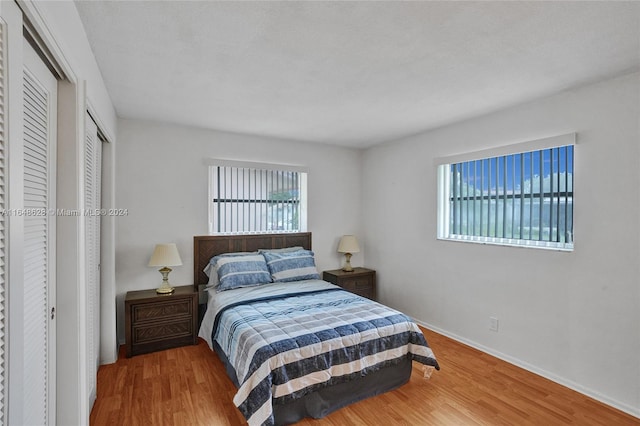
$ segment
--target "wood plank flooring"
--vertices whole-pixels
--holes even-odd
[[[427,380],[422,377],[422,367],[415,363],[410,382],[396,390],[343,408],[322,419],[305,419],[297,424],[305,426],[388,425],[604,425],[640,425],[640,420],[550,381],[431,331],[423,330],[442,367]],[[231,402],[236,389],[226,375],[221,362],[202,340],[198,345],[173,349],[126,359],[122,350],[116,363],[100,367],[98,374],[98,395],[89,420],[93,426],[112,425],[196,425],[231,426],[247,424]]]

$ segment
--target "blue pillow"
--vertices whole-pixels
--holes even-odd
[[[217,287],[219,283],[218,273],[217,269],[217,265],[218,259],[222,256],[228,257],[233,256],[246,256],[251,254],[255,254],[258,252],[232,252],[230,253],[226,253],[216,256],[212,257],[207,265],[203,270],[209,279],[208,283],[205,288],[210,288]]]
[[[263,252],[262,254],[266,260],[269,271],[274,282],[284,282],[314,279],[321,279],[316,267],[313,252],[309,250],[299,250],[291,252]]]
[[[216,288],[217,292],[236,288],[253,286],[272,282],[268,268],[264,258],[260,253],[229,253],[220,255],[213,257],[210,261],[211,267],[211,274],[216,273],[218,281]]]
[[[259,249],[258,252],[261,253],[275,253],[292,252],[297,251],[305,249],[304,248],[300,246],[292,246],[294,247],[290,247],[275,249]]]

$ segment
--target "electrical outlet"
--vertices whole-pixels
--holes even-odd
[[[489,320],[490,320],[489,327],[490,331],[498,332],[499,322],[498,318],[496,317],[490,317]]]

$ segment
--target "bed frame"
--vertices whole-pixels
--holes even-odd
[[[411,359],[407,358],[398,365],[382,368],[365,376],[315,391],[303,397],[284,404],[274,405],[273,410],[276,425],[284,425],[294,423],[306,417],[321,418],[338,409],[366,398],[392,390],[408,382],[411,374],[412,366]],[[194,283],[196,290],[201,286],[208,283],[208,277],[202,272],[212,257],[219,254],[232,252],[255,251],[259,249],[273,249],[300,246],[311,251],[311,232],[303,233],[199,236],[194,236]],[[238,381],[223,351],[214,343],[214,349],[224,365],[228,375],[237,388]]]

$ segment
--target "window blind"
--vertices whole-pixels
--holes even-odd
[[[210,170],[210,193],[211,197],[210,220],[210,232],[230,234],[238,233],[273,232],[297,232],[303,230],[306,225],[305,193],[306,189],[306,173],[295,170],[280,170],[272,168],[262,168],[227,165],[211,165]]]
[[[440,166],[439,175],[439,238],[456,240],[573,250],[573,175],[574,149],[573,144],[454,163]]]

